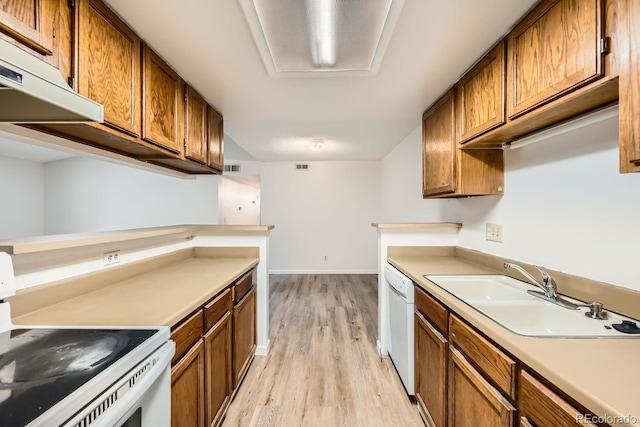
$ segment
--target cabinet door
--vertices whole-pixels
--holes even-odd
[[[80,4],[78,28],[78,89],[79,93],[103,105],[105,124],[133,136],[139,136],[140,129],[140,40],[132,30],[125,24],[99,0],[82,0]]]
[[[552,425],[557,427],[594,426],[582,413],[558,396],[524,370],[520,374],[520,393],[519,402],[520,416],[528,422],[530,426],[541,427]]]
[[[234,373],[233,384],[234,390],[237,386],[248,368],[253,356],[256,346],[256,325],[255,304],[256,292],[255,287],[234,307],[233,318],[233,329],[234,333],[233,348],[233,369]]]
[[[28,47],[41,54],[48,55],[53,55],[54,35],[54,23],[58,9],[58,0],[12,0],[0,2],[0,31],[8,35],[16,40],[23,45]]]
[[[216,110],[209,106],[208,111],[208,160],[207,165],[222,172],[223,168],[223,118]]]
[[[443,194],[455,192],[456,188],[456,149],[455,134],[454,95],[453,90],[446,94],[424,113],[423,118],[423,196]]]
[[[427,425],[431,427],[442,427],[446,426],[447,386],[447,358],[448,346],[447,341],[420,313],[415,312],[415,396]]]
[[[627,1],[627,11],[626,28],[629,33],[623,55],[622,63],[620,69],[620,111],[619,118],[620,140],[620,169],[621,173],[640,172],[640,24],[640,1]]]
[[[181,155],[183,151],[184,117],[184,85],[180,76],[155,53],[148,46],[144,45],[143,52],[143,87],[142,91],[143,105],[143,117],[142,138],[151,143],[158,145]]]
[[[213,426],[217,425],[225,410],[229,402],[233,390],[232,377],[232,361],[231,357],[232,345],[232,332],[231,313],[227,312],[207,333],[204,338],[206,363],[206,397],[207,426]]]
[[[473,368],[460,352],[450,346],[449,399],[449,425],[453,427],[514,427],[516,410],[506,398],[483,378],[480,373]]]
[[[456,87],[458,115],[458,142],[464,143],[477,136],[504,124],[505,120],[505,94],[506,60],[503,40],[458,82]]]
[[[185,157],[202,163],[206,163],[208,135],[207,118],[208,113],[207,110],[208,106],[205,100],[192,88],[187,85],[186,92],[185,123],[186,127],[185,132]]]
[[[508,81],[510,90],[508,94],[508,117],[514,118],[599,78],[603,75],[599,45],[602,33],[601,24],[601,0],[545,0],[514,29],[508,37],[509,55]]]
[[[204,388],[204,347],[201,339],[176,365],[172,367],[171,375],[172,379],[171,394],[171,423],[172,427],[205,427],[204,400],[205,393]]]

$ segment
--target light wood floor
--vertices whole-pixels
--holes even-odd
[[[377,334],[377,275],[271,275],[270,321],[271,353],[265,357],[256,357],[223,422],[222,427],[240,426],[348,426],[353,427],[386,426],[424,426],[415,405],[410,402],[390,360],[378,356],[375,343]]]

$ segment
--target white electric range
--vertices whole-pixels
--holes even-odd
[[[12,324],[9,303],[3,299],[15,294],[15,280],[10,256],[0,251],[0,427],[50,427],[54,426],[75,427],[170,427],[170,362],[175,350],[175,345],[170,339],[169,327],[97,327],[17,326]]]

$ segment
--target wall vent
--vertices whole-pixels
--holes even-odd
[[[240,172],[241,170],[241,165],[239,164],[225,164],[224,167],[224,172]]]
[[[309,166],[308,164],[296,164],[296,169],[299,170],[308,170]]]

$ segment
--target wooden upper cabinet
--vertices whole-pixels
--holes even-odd
[[[464,143],[475,137],[499,126],[505,124],[505,89],[506,67],[505,42],[502,41],[493,49],[460,80],[456,86],[458,129],[458,142]]]
[[[510,34],[507,41],[509,47],[508,68],[508,79],[509,83],[507,109],[509,118],[518,117],[565,94],[602,77],[603,71],[600,49],[600,41],[602,37],[602,16],[601,0],[545,0],[516,27]]]
[[[423,197],[456,192],[456,181],[455,177],[456,169],[455,113],[454,108],[454,94],[453,90],[447,93],[423,114]]]
[[[103,105],[105,124],[135,137],[140,135],[141,110],[140,95],[140,40],[135,33],[99,0],[81,0],[79,5],[78,24],[78,92],[83,95]]]
[[[207,162],[208,166],[219,171],[223,171],[223,117],[213,108],[209,106],[208,111],[208,157]]]
[[[54,24],[57,20],[59,0],[10,0],[8,1],[0,1],[0,32],[8,35],[21,44],[43,55],[52,55],[54,48]]]
[[[620,80],[620,112],[619,116],[620,132],[620,169],[621,173],[640,172],[640,24],[640,1],[628,1],[626,17],[624,24],[625,28],[628,32],[628,37],[625,41],[625,46],[621,61]]]
[[[453,88],[424,113],[423,118],[423,197],[458,197],[497,194],[503,194],[504,166],[503,154],[501,150],[484,149],[474,150],[462,150],[456,142],[456,125],[454,91]]]
[[[142,97],[143,110],[142,139],[167,149],[177,154],[183,154],[184,136],[184,84],[182,79],[167,63],[148,47],[144,44],[143,51],[143,76]]]
[[[208,126],[207,128],[208,103],[190,86],[186,86],[186,90],[185,123],[186,127],[185,132],[185,157],[198,162],[205,164],[207,160]]]

